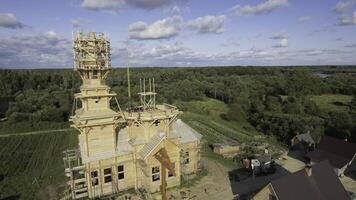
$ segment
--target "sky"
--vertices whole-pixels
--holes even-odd
[[[280,66],[299,65],[349,65],[356,64],[356,0],[346,0],[342,1],[334,0],[60,0],[0,0],[0,68],[73,68],[72,41],[72,35],[78,31],[87,32],[92,31],[106,33],[110,38],[113,67],[133,67],[156,66],[169,67],[204,66],[251,65],[255,66],[276,65]]]

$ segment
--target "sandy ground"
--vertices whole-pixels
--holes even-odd
[[[231,170],[214,161],[203,158],[203,162],[204,166],[208,171],[208,175],[204,177],[197,183],[192,187],[179,189],[169,190],[167,194],[168,194],[169,199],[175,199],[179,200],[183,199],[206,200],[230,200],[234,198],[234,195],[242,195],[253,192],[260,189],[266,185],[271,181],[279,178],[288,174],[299,170],[305,167],[305,163],[288,156],[286,152],[282,157],[284,157],[277,162],[277,168],[275,173],[267,176],[253,177],[244,178],[243,180],[234,182],[234,181],[231,182],[228,175]],[[154,198],[160,199],[159,193],[154,195]]]
[[[230,184],[228,177],[228,172],[229,170],[218,163],[214,161],[206,159],[207,158],[202,158],[204,166],[208,171],[208,175],[204,177],[198,182],[193,186],[189,188],[185,188],[168,190],[167,193],[168,199],[175,199],[180,200],[184,199],[201,200],[217,200],[215,199],[224,200],[231,200],[233,197]],[[152,196],[156,199],[161,199],[159,193]]]

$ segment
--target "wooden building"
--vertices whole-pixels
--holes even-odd
[[[79,149],[64,151],[65,172],[69,179],[70,192],[73,199],[84,198],[94,198],[112,194],[132,188],[147,195],[151,193],[160,191],[160,185],[164,188],[180,185],[181,177],[189,174],[193,174],[199,169],[200,161],[199,151],[201,135],[195,131],[178,118],[180,112],[176,107],[167,104],[157,105],[155,101],[156,94],[153,80],[141,82],[141,92],[139,93],[141,105],[130,110],[125,111],[121,109],[116,98],[116,94],[110,91],[110,87],[104,83],[111,67],[110,60],[110,44],[105,35],[91,32],[86,35],[78,33],[74,41],[74,59],[75,69],[79,74],[83,82],[79,93],[75,94],[74,113],[70,119],[72,126],[79,131]],[[110,102],[115,100],[120,111],[111,110]]]
[[[235,156],[239,154],[240,152],[240,144],[236,143],[228,143],[230,144],[222,143],[215,143],[211,146],[213,147],[213,151],[217,154],[222,155],[224,157],[230,157],[230,158]]]

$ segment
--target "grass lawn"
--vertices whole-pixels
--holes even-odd
[[[250,140],[254,136],[258,134],[256,130],[247,122],[245,118],[242,118],[238,121],[229,121],[225,120],[220,116],[227,113],[228,109],[227,105],[224,102],[213,99],[207,98],[201,101],[193,101],[185,102],[179,101],[174,104],[184,113],[180,117],[184,121],[203,135],[205,139],[209,142],[222,142],[228,140],[233,140],[241,142],[245,142]]]
[[[352,100],[352,96],[347,95],[335,94],[323,94],[325,95],[314,96],[310,96],[310,99],[315,102],[320,109],[324,112],[337,111],[348,111],[349,108],[348,105],[351,101]]]
[[[218,162],[228,168],[234,169],[239,167],[239,163],[230,158],[226,158],[213,152],[209,145],[209,144],[216,143],[233,141],[237,141],[241,143],[252,144],[250,143],[258,141],[269,144],[281,149],[281,146],[272,138],[266,138],[256,131],[247,121],[245,116],[238,117],[238,121],[228,121],[222,118],[220,114],[226,114],[228,107],[224,102],[213,99],[206,98],[206,99],[200,101],[178,102],[174,103],[183,113],[180,117],[181,119],[197,131],[203,135],[202,156]]]

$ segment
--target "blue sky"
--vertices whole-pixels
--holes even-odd
[[[113,67],[131,66],[195,66],[228,65],[307,65],[330,64],[356,64],[356,0],[334,1],[330,0],[188,0],[32,0],[1,0],[0,5],[0,68],[45,68],[72,67],[72,32],[81,31],[106,32],[111,39]]]

